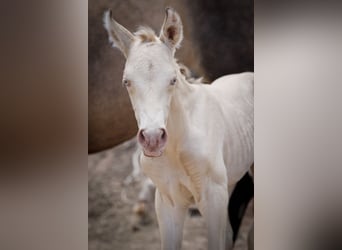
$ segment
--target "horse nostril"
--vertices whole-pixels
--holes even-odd
[[[139,131],[139,138],[138,138],[140,142],[145,142],[146,139],[144,133],[144,129],[143,129]]]
[[[167,136],[166,131],[165,129],[161,129],[161,140],[164,141],[165,141]]]

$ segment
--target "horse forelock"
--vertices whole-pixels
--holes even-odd
[[[134,34],[140,41],[142,43],[156,42],[158,38],[157,37],[154,31],[149,27],[144,26],[140,26],[136,32]]]

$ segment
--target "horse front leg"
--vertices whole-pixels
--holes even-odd
[[[228,205],[228,191],[225,185],[220,185],[215,183],[209,182],[206,186],[203,192],[203,195],[199,204],[199,208],[201,213],[204,217],[207,223],[208,229],[208,250],[219,250],[232,249],[232,237],[231,233],[229,238],[226,237],[229,232],[230,223],[227,221],[228,217],[227,209]]]
[[[182,241],[184,220],[186,215],[187,207],[175,204],[172,203],[166,196],[162,196],[156,188],[155,201],[155,205],[160,234],[161,238],[161,242],[162,250],[180,250]]]

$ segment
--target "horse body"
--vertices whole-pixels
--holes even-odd
[[[185,82],[178,85],[181,89],[176,89],[170,109],[169,119],[167,125],[167,130],[169,134],[168,143],[163,155],[157,158],[152,158],[142,155],[141,162],[144,173],[152,179],[158,189],[156,197],[163,201],[163,206],[180,207],[183,213],[188,206],[195,203],[211,225],[215,232],[210,232],[216,237],[220,234],[218,225],[228,219],[224,214],[228,204],[228,197],[235,185],[248,170],[253,162],[253,73],[245,73],[222,77],[210,85],[191,85]],[[214,244],[219,242],[215,239],[210,240],[209,234],[209,249],[219,249]],[[218,220],[209,219],[208,209]],[[177,220],[181,221],[183,214],[179,214]],[[171,212],[164,216],[171,217]],[[213,197],[216,201],[210,202]],[[179,81],[185,81],[180,77]],[[229,239],[227,245],[231,244]]]
[[[180,249],[184,219],[189,205],[196,204],[208,223],[208,239],[209,249],[223,250],[232,246],[232,232],[227,214],[229,195],[236,183],[248,170],[253,162],[253,73],[245,73],[227,76],[220,78],[210,85],[188,83],[174,57],[175,50],[179,47],[183,36],[183,27],[179,16],[172,8],[166,8],[166,15],[160,36],[156,37],[152,30],[144,28],[133,34],[112,19],[109,11],[103,18],[111,42],[120,49],[127,59],[123,77],[123,84],[127,88],[139,128],[138,141],[142,147],[143,153],[140,160],[144,173],[157,185],[155,203],[163,250]]]

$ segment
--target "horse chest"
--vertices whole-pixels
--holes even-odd
[[[158,159],[156,162],[155,159],[151,160],[145,157],[145,160],[142,161],[142,165],[144,173],[150,178],[156,186],[160,193],[169,200],[171,204],[178,204],[189,205],[197,202],[200,196],[201,178],[199,178],[200,174],[195,171],[187,166],[185,166],[181,163],[176,164],[172,164],[167,160]]]

